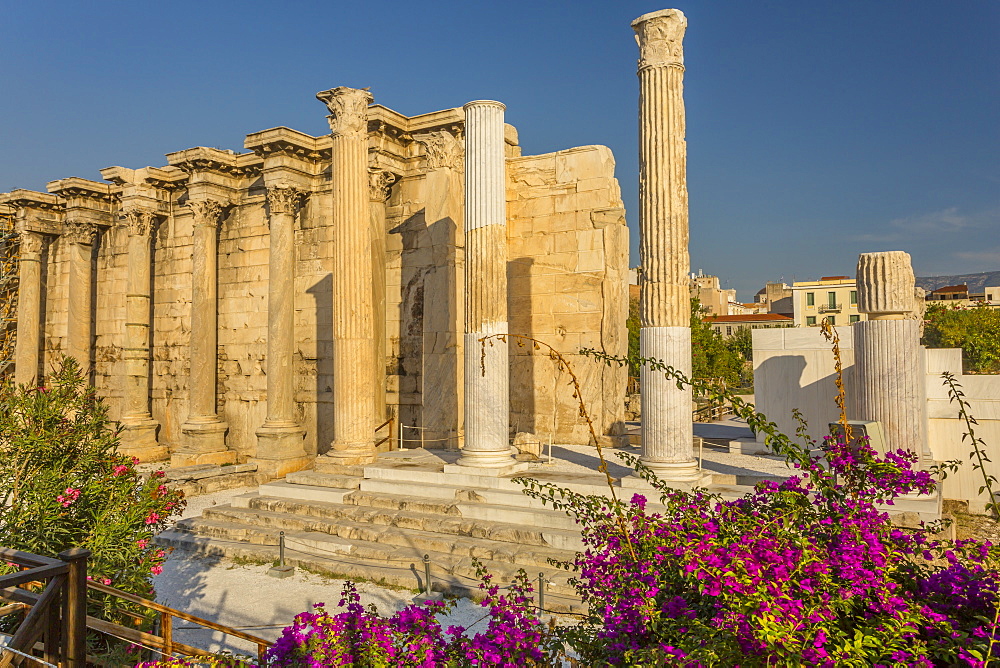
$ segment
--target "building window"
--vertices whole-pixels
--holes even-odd
[[[732,328],[731,326],[727,326],[726,328],[726,332],[727,336],[732,335]]]
[[[852,290],[850,293],[850,301],[851,305],[855,305],[858,303],[857,300],[857,294],[858,294],[856,290]]]
[[[829,323],[831,326],[835,326],[836,324],[835,316],[831,315],[832,316],[828,316]]]
[[[815,302],[814,293],[810,292],[806,293],[806,302],[807,306],[814,306]]]
[[[828,306],[831,308],[836,308],[837,304],[836,297],[836,292],[830,291],[828,294]]]
[[[860,316],[858,315],[850,315],[849,318],[850,323],[852,324],[860,321]]]
[[[806,322],[807,326],[815,326],[816,324],[816,316],[807,316],[806,318]]]

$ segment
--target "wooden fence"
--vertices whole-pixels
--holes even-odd
[[[11,666],[56,666],[60,668],[86,668],[86,638],[88,630],[130,642],[165,656],[211,656],[212,652],[173,640],[173,619],[181,619],[255,644],[260,660],[272,643],[267,640],[125,592],[115,588],[86,580],[87,562],[91,552],[76,548],[61,553],[55,559],[0,547],[0,559],[18,567],[19,571],[0,577],[0,607],[0,617],[18,613],[24,615],[6,646],[0,644],[0,668]],[[104,594],[159,614],[159,633],[150,633],[87,615],[88,591]]]

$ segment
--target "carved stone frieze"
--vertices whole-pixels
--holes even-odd
[[[295,214],[302,201],[306,196],[305,192],[292,186],[275,186],[267,189],[267,202],[271,213]]]
[[[444,168],[461,169],[464,157],[464,142],[451,132],[444,130],[435,130],[433,131],[414,135],[414,140],[422,144],[425,148],[429,169],[435,169]]]
[[[683,68],[683,39],[687,25],[686,17],[680,10],[668,9],[640,16],[632,24],[640,51],[639,70],[649,67],[668,66]]]
[[[63,236],[69,243],[87,245],[92,245],[96,236],[97,228],[93,223],[82,221],[71,220],[65,222]]]
[[[209,199],[200,199],[198,200],[189,200],[186,205],[193,213],[195,226],[204,226],[217,227],[225,205],[217,200]]]
[[[20,255],[37,255],[42,252],[44,245],[44,236],[36,232],[24,230],[19,233],[20,245]]]
[[[331,114],[328,118],[331,132],[334,136],[343,135],[365,135],[367,131],[367,107],[374,101],[371,93],[366,89],[356,89],[345,87],[339,87],[317,93],[317,98],[326,104]]]
[[[383,202],[388,199],[392,186],[398,179],[397,175],[386,170],[369,168],[369,188],[370,200],[374,202]]]
[[[124,223],[127,227],[130,236],[146,236],[150,235],[155,224],[157,216],[154,212],[144,209],[135,208],[122,211],[121,218]]]

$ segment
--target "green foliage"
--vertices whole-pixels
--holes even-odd
[[[628,340],[629,376],[638,377],[640,372],[638,364],[636,361],[640,356],[640,333],[641,325],[639,311],[639,298],[634,298],[629,300],[629,314],[627,322],[628,336]]]
[[[729,339],[724,338],[703,320],[700,302],[697,298],[691,298],[692,355],[693,378],[701,380],[706,379],[722,379],[729,387],[752,386],[752,347],[750,330],[740,330]],[[640,330],[639,299],[630,299],[629,316],[627,321],[628,337],[628,362],[629,375],[635,377],[639,376],[640,343]]]
[[[700,380],[709,379],[721,379],[730,387],[740,386],[744,383],[745,367],[744,360],[737,351],[736,347],[704,321],[699,299],[691,299],[692,374],[692,378]]]
[[[180,512],[183,506],[182,493],[167,489],[156,474],[146,478],[134,469],[136,461],[117,452],[120,431],[107,419],[107,408],[87,385],[75,361],[65,357],[62,366],[49,377],[46,387],[16,386],[9,381],[0,386],[0,546],[52,557],[73,546],[92,550],[87,570],[92,580],[144,597],[152,598],[151,575],[160,571],[166,554],[152,545],[152,537],[164,528],[169,517]],[[115,622],[123,618],[115,612],[123,603],[105,600],[90,611]]]
[[[963,368],[965,373],[989,374],[1000,374],[1000,311],[986,306],[964,307],[952,307],[936,304],[928,307],[925,317],[926,322],[922,344],[930,348],[962,348]]]

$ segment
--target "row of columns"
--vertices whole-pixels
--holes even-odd
[[[666,10],[642,16],[633,23],[640,50],[640,145],[641,355],[661,359],[690,375],[691,355],[687,278],[689,268],[682,40],[687,21],[681,11]],[[328,456],[335,464],[349,466],[373,462],[377,406],[379,334],[375,308],[384,309],[384,283],[376,279],[383,233],[371,214],[367,143],[367,108],[373,99],[368,91],[341,87],[316,95],[329,107],[332,145],[332,221],[334,257],[334,439]],[[491,100],[465,104],[465,283],[465,449],[459,465],[490,470],[513,465],[508,444],[509,397],[506,294],[506,227],[504,105]],[[294,220],[305,193],[291,184],[271,184],[267,193],[270,240],[267,361],[267,419],[258,431],[258,460],[271,461],[274,475],[305,465],[304,431],[297,421],[294,400]],[[212,201],[190,202],[195,218],[192,305],[191,410],[183,429],[192,455],[223,451],[226,426],[215,409],[217,324],[216,229],[224,204]],[[156,216],[147,210],[125,210],[129,243],[123,422],[135,446],[154,447],[156,424],[149,412],[150,280],[150,231]],[[691,440],[691,393],[644,367],[641,374],[644,462],[668,480],[689,480],[698,476]],[[22,307],[18,329],[38,330],[39,255],[26,235],[22,253]],[[18,369],[37,369],[28,358],[34,336],[18,337]],[[71,252],[71,272],[83,271],[80,265],[88,250],[81,240]],[[83,315],[71,315],[72,340],[80,341]],[[71,301],[71,309],[90,314],[89,303]],[[90,350],[73,348],[85,360]],[[89,322],[83,339],[89,347]]]

